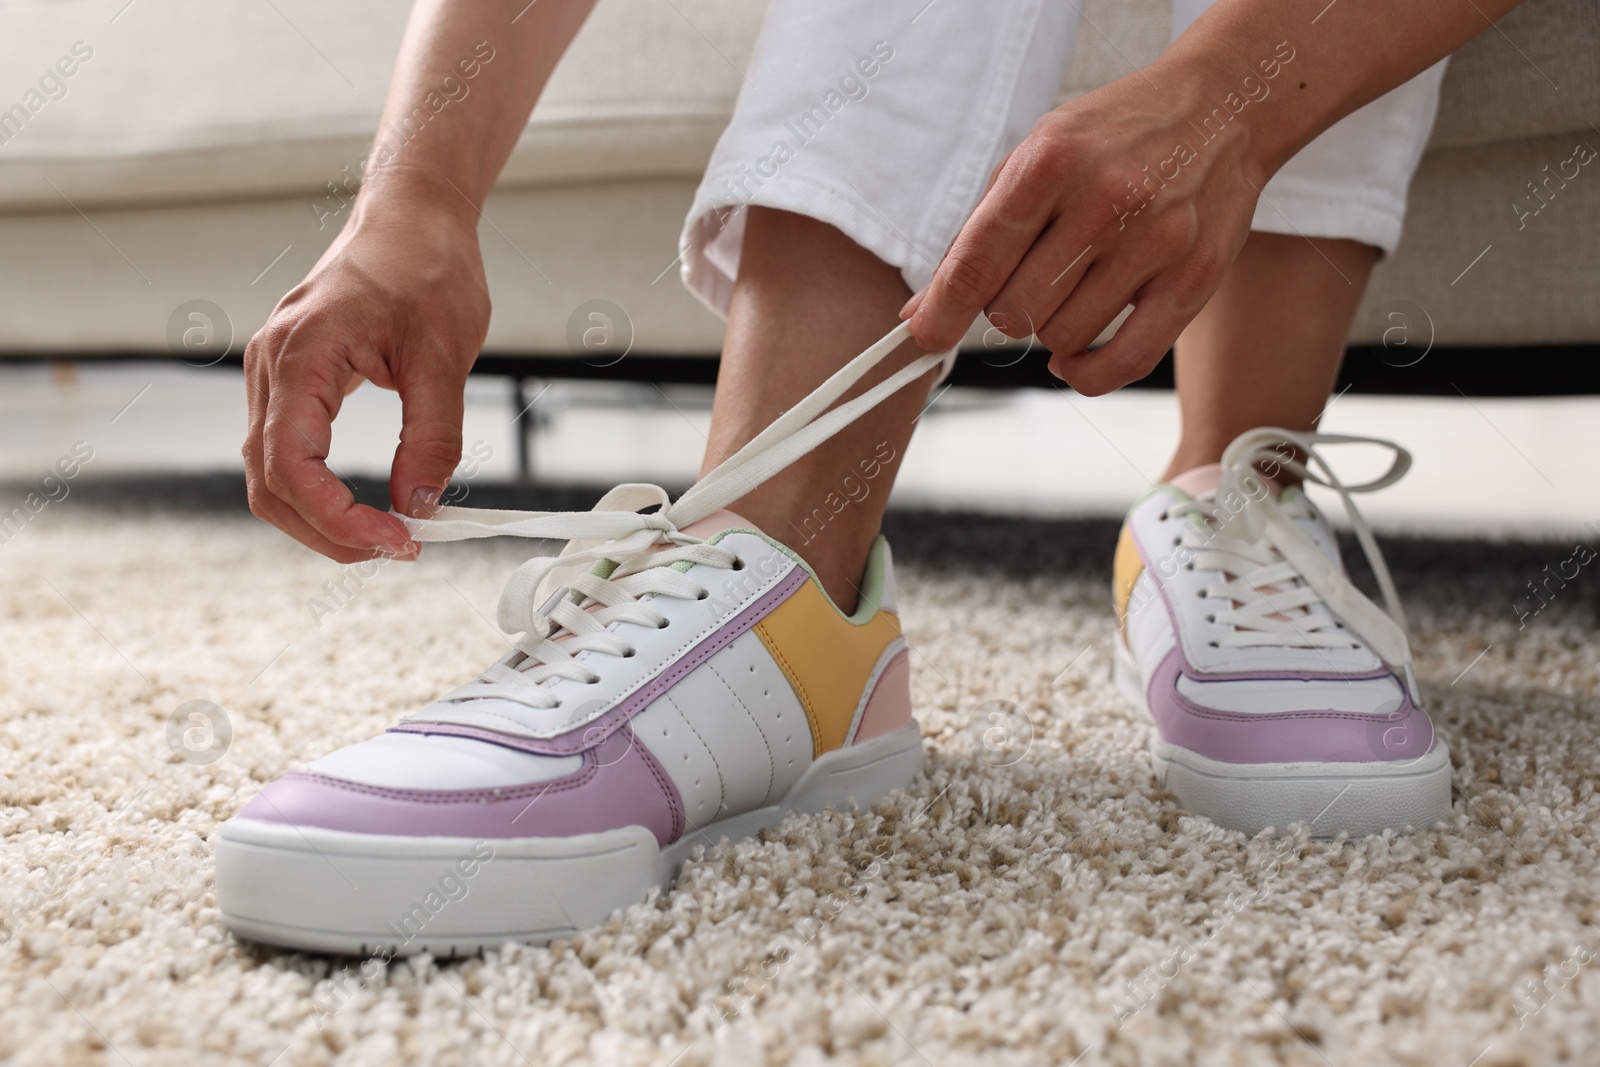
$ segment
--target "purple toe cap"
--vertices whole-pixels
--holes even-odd
[[[1431,751],[1436,737],[1428,715],[1406,696],[1396,711],[1383,715],[1312,709],[1302,709],[1268,714],[1229,712],[1203,707],[1184,697],[1176,686],[1184,665],[1180,649],[1171,651],[1150,678],[1147,696],[1150,710],[1163,740],[1211,759],[1231,763],[1340,762],[1361,763],[1415,760]]]
[[[237,816],[244,819],[365,834],[428,837],[521,838],[563,837],[639,825],[649,830],[663,847],[681,835],[684,825],[683,805],[674,784],[651,753],[624,727],[583,753],[583,767],[567,777],[518,786],[472,790],[434,790],[379,787],[297,770],[267,785]]]

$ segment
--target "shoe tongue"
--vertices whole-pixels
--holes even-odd
[[[701,539],[708,539],[725,530],[737,528],[760,529],[733,511],[726,509],[719,510],[681,529],[681,533]],[[670,546],[653,546],[652,551]]]
[[[757,526],[731,510],[721,509],[680,529],[682,534],[703,540],[708,540],[725,530],[740,528],[759,530]],[[669,543],[659,542],[647,548],[644,554],[649,555],[670,549],[677,546]]]
[[[1220,463],[1211,463],[1189,469],[1167,480],[1168,484],[1197,499],[1216,490],[1220,483],[1222,468]]]
[[[1211,463],[1188,469],[1167,480],[1166,484],[1197,500],[1214,498],[1220,487],[1223,470],[1221,463]],[[1255,475],[1270,497],[1285,507],[1292,518],[1309,518],[1308,503],[1298,486],[1285,487],[1275,480],[1257,471]],[[1191,515],[1191,521],[1198,528],[1204,528],[1208,523],[1198,515]],[[1241,506],[1239,502],[1221,501],[1222,507],[1229,508]]]
[[[709,540],[725,530],[734,529],[751,529],[759,532],[759,528],[733,511],[726,509],[719,510],[680,529],[683,534],[703,540]],[[660,543],[650,547],[644,555],[649,555],[675,547],[670,544]],[[672,565],[680,570],[687,570],[689,565],[685,562]]]
[[[1208,494],[1215,493],[1220,486],[1222,467],[1220,463],[1211,463],[1191,468],[1166,480],[1168,484],[1197,499]],[[1283,488],[1274,479],[1261,475],[1258,471],[1257,476],[1272,496],[1277,497],[1283,492]]]

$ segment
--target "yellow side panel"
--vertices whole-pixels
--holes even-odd
[[[789,680],[808,717],[814,738],[814,757],[841,748],[871,672],[888,644],[901,633],[897,616],[882,610],[862,626],[849,623],[826,599],[813,581],[809,581],[754,627],[758,635]]]
[[[1125,629],[1126,615],[1135,583],[1144,570],[1144,564],[1129,527],[1124,526],[1116,547],[1113,563],[1113,586],[1114,608],[1119,629]]]

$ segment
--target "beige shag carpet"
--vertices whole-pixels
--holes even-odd
[[[293,765],[373,732],[498,654],[491,606],[518,553],[512,544],[431,547],[424,562],[341,580],[341,570],[243,515],[231,480],[191,483],[77,487],[0,548],[0,759],[4,759],[0,1059],[15,1064],[595,1064],[607,1067],[784,1064],[1424,1064],[1448,1067],[1600,1062],[1600,883],[1595,582],[1583,573],[1520,629],[1515,605],[1573,546],[1387,542],[1409,604],[1423,686],[1454,750],[1459,794],[1451,826],[1412,836],[1313,844],[1300,832],[1248,840],[1185,814],[1151,780],[1146,726],[1108,685],[1106,579],[1113,525],[893,515],[929,774],[915,789],[866,812],[791,820],[773,833],[691,863],[676,891],[571,942],[453,962],[365,963],[274,951],[237,942],[219,925],[210,858],[218,826],[264,783]],[[191,719],[168,720],[190,700],[220,705],[232,730],[225,751]]]

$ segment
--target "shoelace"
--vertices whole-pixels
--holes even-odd
[[[586,512],[539,512],[442,507],[428,520],[399,516],[417,542],[438,542],[501,536],[567,540],[560,555],[533,557],[521,565],[507,583],[498,602],[497,623],[508,634],[521,635],[510,652],[472,682],[443,696],[441,702],[500,697],[533,708],[554,708],[559,701],[541,684],[556,677],[594,683],[599,676],[574,654],[587,650],[626,658],[634,650],[607,627],[618,620],[660,627],[666,618],[643,598],[653,595],[697,600],[707,591],[672,564],[686,562],[733,569],[741,564],[733,552],[684,533],[683,529],[732,503],[842,430],[866,412],[941,363],[942,354],[925,354],[852,400],[828,410],[839,397],[911,337],[908,325],[902,323],[834,374],[674,501],[659,486],[637,483],[617,486]],[[639,510],[653,505],[660,509],[645,515]]]
[[[1389,571],[1369,526],[1353,502],[1352,494],[1379,490],[1397,482],[1410,469],[1411,453],[1392,441],[1360,436],[1298,432],[1265,426],[1240,435],[1223,453],[1221,479],[1214,495],[1169,507],[1166,517],[1195,514],[1204,521],[1186,530],[1180,542],[1195,553],[1190,566],[1223,573],[1224,579],[1204,589],[1203,596],[1227,603],[1212,618],[1233,628],[1216,643],[1226,647],[1340,648],[1352,646],[1351,636],[1371,649],[1388,667],[1402,673],[1413,701],[1419,701],[1406,632],[1406,619]],[[1335,489],[1376,578],[1387,612],[1359,590],[1294,519],[1310,510],[1278,501],[1262,491],[1256,467],[1265,462],[1277,464],[1307,482]],[[1394,458],[1386,473],[1370,481],[1347,485],[1335,474],[1317,446],[1366,443],[1389,450]],[[1292,445],[1304,459],[1284,456],[1283,444]],[[1237,512],[1223,506],[1227,500],[1247,501]]]

